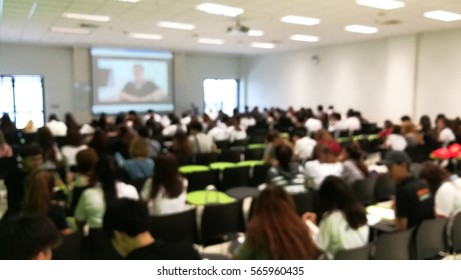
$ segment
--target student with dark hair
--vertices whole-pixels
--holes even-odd
[[[59,166],[62,162],[62,156],[60,151],[51,131],[48,127],[45,126],[38,129],[37,134],[38,142],[42,150],[43,157],[44,163],[43,161],[44,168],[49,169],[54,169]]]
[[[22,159],[20,167],[16,166],[5,178],[5,183],[7,190],[7,196],[8,206],[7,211],[1,220],[5,220],[18,214],[21,212],[23,199],[25,194],[25,180],[28,175],[38,171],[43,161],[42,151],[39,145],[35,143],[23,146],[20,151],[20,155]]]
[[[299,185],[304,185],[305,181],[305,177],[299,170],[299,164],[293,161],[292,160],[293,156],[293,152],[292,147],[282,144],[275,147],[275,154],[277,161],[277,165],[270,168],[268,172],[267,178],[267,182],[282,187],[286,186]]]
[[[66,145],[64,145],[61,149],[61,153],[63,157],[64,161],[68,167],[75,166],[76,164],[76,154],[80,151],[85,149],[89,147],[83,143],[83,138],[79,131],[75,129],[69,129],[67,133]]]
[[[318,236],[313,237],[319,249],[326,253],[328,258],[332,258],[338,250],[345,249],[351,249],[363,246],[368,243],[369,228],[368,228],[366,215],[363,206],[359,203],[351,189],[346,184],[343,180],[335,176],[327,176],[323,182],[319,192],[320,207],[325,212],[320,223]],[[316,222],[316,216],[312,213],[304,213],[303,218],[312,222]]]
[[[292,137],[292,140],[294,144],[293,152],[295,158],[304,161],[310,159],[312,156],[313,151],[317,143],[315,140],[310,137],[306,135],[306,131],[302,129],[297,129]]]
[[[441,117],[437,119],[437,131],[436,129],[437,137],[438,141],[441,143],[443,147],[447,147],[450,143],[456,140],[456,137],[453,131],[450,126],[450,122],[447,118],[443,117]]]
[[[181,176],[178,170],[178,163],[176,157],[172,154],[160,154],[156,160],[156,164],[154,170],[154,174],[152,179],[147,180],[141,193],[143,200],[147,201],[150,215],[155,215],[170,214],[180,212],[186,210],[186,199],[188,183],[187,179]]]
[[[67,128],[68,129],[66,124],[58,119],[57,115],[53,113],[49,115],[48,121],[45,125],[50,131],[53,137],[54,136],[58,136],[62,137],[66,136],[67,132]]]
[[[343,164],[337,161],[335,154],[331,151],[330,147],[325,145],[317,144],[314,149],[313,154],[313,160],[309,161],[304,164],[304,173],[306,178],[312,179],[313,183],[313,187],[316,191],[320,188],[323,181],[328,175],[340,176],[343,172],[344,168]]]
[[[202,258],[190,244],[166,244],[155,239],[149,232],[150,226],[149,222],[150,218],[147,208],[144,203],[126,198],[111,201],[108,206],[103,219],[103,228],[106,235],[112,242],[113,245],[119,254],[123,257],[130,260],[198,260]]]
[[[308,227],[297,214],[295,210],[294,203],[290,195],[282,188],[269,185],[256,199],[254,210],[247,226],[245,242],[238,251],[236,257],[238,259],[254,259],[289,260],[310,260],[318,258],[319,252],[313,241]]]
[[[405,230],[418,225],[425,219],[430,219],[434,217],[434,210],[433,212],[434,201],[429,189],[425,184],[411,175],[409,167],[411,162],[406,153],[398,151],[388,151],[386,154],[384,159],[379,163],[387,166],[389,178],[396,183],[395,190],[395,212],[396,216],[395,223],[396,230]]]
[[[61,238],[59,231],[51,220],[45,216],[39,215],[21,215],[0,224],[0,260],[50,260],[52,257],[52,249],[56,247],[60,244]]]
[[[0,119],[0,130],[3,131],[7,143],[11,145],[18,144],[20,144],[20,140],[19,138],[18,131],[15,124],[11,119],[8,113],[4,113]]]
[[[111,147],[110,147],[108,138],[105,131],[103,129],[97,128],[94,133],[92,138],[88,144],[89,147],[95,150],[99,157],[109,155],[111,154]]]
[[[4,134],[2,130],[0,130],[0,158],[8,158],[13,156],[13,151],[11,147],[6,140]]]
[[[102,227],[102,219],[107,205],[115,199],[124,197],[134,199],[139,199],[138,193],[135,187],[131,186],[119,181],[120,175],[120,170],[114,158],[112,157],[107,156],[100,158],[95,167],[95,174],[97,181],[96,185],[87,189],[82,193],[75,210],[75,218],[79,224],[87,223],[90,229],[94,228],[94,229]]]
[[[192,145],[192,149],[194,154],[207,153],[217,152],[217,148],[212,137],[208,135],[203,132],[203,128],[200,122],[196,121],[192,121],[188,126],[189,134],[190,132],[189,141]]]
[[[368,169],[363,161],[362,156],[362,152],[361,148],[359,144],[354,142],[349,142],[351,143],[346,144],[341,153],[339,160],[343,162],[344,169],[341,177],[343,178],[348,185],[352,185],[355,181],[365,179],[368,175]]]
[[[178,131],[173,137],[172,141],[172,145],[169,150],[172,153],[177,157],[179,163],[189,164],[192,160],[193,154],[192,145],[190,142],[186,133],[182,131]]]

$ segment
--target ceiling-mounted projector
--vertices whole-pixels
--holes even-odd
[[[247,34],[250,29],[251,28],[242,25],[238,22],[236,22],[236,24],[232,26],[229,26],[227,29],[228,34],[233,35]]]

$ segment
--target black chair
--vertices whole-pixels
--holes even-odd
[[[85,241],[84,241],[86,249],[85,251],[88,253],[88,258],[92,260],[118,260],[122,259],[120,255],[116,252],[113,246],[111,241],[105,235],[102,229],[90,229],[89,234]]]
[[[395,183],[391,181],[388,175],[386,174],[381,174],[376,180],[374,190],[374,197],[376,202],[378,202],[390,200],[395,193]]]
[[[263,157],[265,148],[261,148],[259,149],[247,149],[245,152],[245,160],[261,160]]]
[[[315,201],[316,193],[313,191],[308,191],[306,192],[292,194],[292,196],[296,209],[297,212],[300,216],[306,212],[315,212],[316,208],[315,205]]]
[[[216,145],[216,146],[219,150],[224,151],[228,150],[230,144],[228,140],[220,140],[218,141],[214,141]]]
[[[222,162],[238,162],[241,160],[241,156],[243,153],[242,151],[236,150],[223,150],[219,155],[219,156],[218,160]]]
[[[341,250],[336,253],[334,257],[335,260],[369,260],[370,258],[371,250],[372,246],[368,244],[362,247],[346,250]]]
[[[198,242],[197,226],[196,217],[196,209],[192,208],[183,212],[173,214],[154,216],[151,217],[150,222],[150,233],[158,240],[160,240],[166,243],[179,243],[192,244]]]
[[[461,212],[460,212],[454,216],[452,222],[450,233],[450,239],[452,247],[452,252],[457,254],[461,252]]]
[[[53,250],[52,259],[55,260],[79,260],[82,258],[83,240],[83,235],[81,231],[67,235],[63,235],[61,243],[59,247]]]
[[[0,158],[0,179],[4,179],[8,174],[10,172],[17,166],[17,162],[15,157],[11,157],[9,158]]]
[[[214,170],[210,170],[206,171],[195,172],[184,174],[188,181],[188,192],[190,192],[198,190],[202,190],[209,185],[216,185],[217,181],[217,172]]]
[[[60,148],[67,144],[67,138],[64,136],[54,136],[55,141],[59,148]]]
[[[266,164],[264,165],[256,165],[251,168],[250,184],[252,186],[258,186],[261,184],[266,183],[267,179],[267,175],[271,165]]]
[[[205,247],[211,245],[220,244],[237,238],[239,233],[245,232],[244,218],[242,208],[242,200],[238,200],[232,203],[224,204],[206,205],[204,208],[201,220],[200,233],[201,239],[200,244]]]
[[[230,146],[236,147],[234,146],[239,146],[239,147],[241,146],[246,147],[248,143],[248,139],[241,139],[240,140],[236,140],[230,144],[232,145]]]
[[[221,184],[218,184],[218,190],[224,192],[228,189],[235,187],[244,186],[248,186],[249,184],[249,167],[247,166],[240,166],[236,167],[226,168],[222,170],[222,180]]]
[[[416,231],[415,240],[416,259],[420,260],[429,259],[441,259],[448,251],[446,236],[446,231],[447,219],[432,219],[430,220],[424,220],[419,226]]]
[[[369,177],[362,180],[358,180],[353,183],[352,185],[352,189],[358,200],[362,205],[371,205],[374,201],[375,183],[375,179],[370,177]]]
[[[395,233],[383,234],[379,236],[376,243],[375,250],[373,257],[376,260],[411,260],[411,253],[412,241],[414,229],[411,229]]]
[[[219,154],[217,153],[199,153],[195,155],[195,157],[194,164],[201,165],[209,165],[210,163],[217,162],[218,160]]]

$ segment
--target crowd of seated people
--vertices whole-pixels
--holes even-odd
[[[292,258],[315,259],[322,254],[331,259],[338,250],[363,246],[368,240],[368,230],[363,208],[349,188],[355,183],[371,176],[364,161],[366,154],[359,142],[350,140],[369,124],[356,110],[349,110],[344,121],[331,105],[326,112],[320,105],[316,114],[310,109],[265,109],[261,112],[256,106],[251,112],[247,106],[242,114],[235,110],[233,116],[228,116],[222,112],[199,115],[184,114],[181,119],[173,113],[163,116],[151,111],[142,116],[135,112],[120,113],[114,121],[105,114],[87,124],[79,125],[71,114],[67,114],[63,123],[55,115],[51,115],[48,122],[34,133],[35,141],[21,139],[22,135],[6,113],[0,121],[0,157],[19,157],[21,162],[4,177],[8,193],[8,209],[2,220],[7,221],[21,215],[38,215],[48,217],[62,234],[68,234],[75,230],[67,217],[75,218],[78,228],[102,229],[107,208],[122,198],[144,201],[150,216],[179,213],[189,208],[186,201],[189,181],[177,171],[180,165],[192,164],[196,155],[204,153],[219,153],[216,142],[225,141],[246,145],[251,137],[264,136],[257,142],[263,149],[260,160],[269,166],[266,181],[267,189],[261,193],[247,228],[247,238],[236,258],[288,259]],[[451,121],[443,115],[438,115],[434,129],[428,116],[423,116],[418,126],[407,116],[402,117],[400,126],[395,126],[389,120],[377,137],[382,149],[389,176],[397,185],[395,195],[396,229],[404,230],[417,225],[426,218],[447,217],[461,208],[461,201],[457,197],[459,192],[448,187],[459,185],[458,178],[445,172],[441,167],[425,167],[418,178],[412,176],[409,166],[412,161],[403,151],[411,147],[428,146],[425,153],[434,147],[447,146],[459,138],[459,120]],[[287,187],[298,184],[319,194],[319,206],[324,214],[320,218],[309,212],[302,218],[296,214]],[[314,224],[319,220],[319,231],[315,233],[305,225],[307,220]],[[124,233],[135,239],[140,235],[146,237],[142,227],[139,232]],[[112,238],[120,238],[117,227],[107,233]],[[293,229],[292,235],[282,237],[285,227]],[[294,244],[304,244],[302,250],[291,252]],[[141,187],[132,185],[134,179],[142,179]],[[280,203],[280,212],[274,212],[276,203]],[[341,142],[341,131],[349,140]],[[146,243],[154,244],[155,236]],[[281,224],[265,224],[276,220]],[[126,250],[122,255],[130,256]],[[435,213],[432,207],[435,202]]]

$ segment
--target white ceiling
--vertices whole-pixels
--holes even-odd
[[[387,11],[357,5],[354,0],[175,0],[143,0],[136,4],[119,2],[116,0],[0,0],[3,4],[3,9],[0,15],[0,42],[31,43],[73,46],[125,46],[141,48],[164,49],[179,51],[197,51],[236,54],[253,54],[283,51],[304,48],[311,46],[326,45],[406,34],[461,27],[461,21],[445,22],[428,19],[422,16],[424,12],[432,10],[444,10],[461,14],[461,0],[400,0],[406,3],[406,7]],[[208,14],[195,10],[194,6],[204,2],[213,2],[243,8],[245,12],[240,17],[242,25],[265,32],[263,37],[250,37],[246,35],[229,35],[225,30],[235,22],[235,18]],[[85,13],[111,16],[111,21],[104,23],[86,22],[79,20],[66,19],[61,16],[65,12]],[[289,14],[319,18],[322,23],[312,26],[295,25],[279,22],[281,17]],[[78,28],[82,23],[95,24],[89,35],[79,35],[51,32],[49,28],[53,26]],[[184,31],[161,28],[157,26],[157,22],[163,20],[196,24],[196,29],[192,31]],[[367,35],[345,32],[344,25],[359,24],[380,28],[378,33]],[[129,38],[126,34],[130,32],[161,34],[164,38],[158,41]],[[313,43],[292,41],[288,38],[294,34],[302,34],[320,36],[320,41]],[[271,50],[258,49],[250,47],[250,42],[277,42],[276,48]],[[224,45],[209,45],[197,43],[197,37],[224,39]],[[400,24],[388,25],[378,23],[386,20],[399,20]],[[29,17],[35,1],[37,5],[33,14]]]

